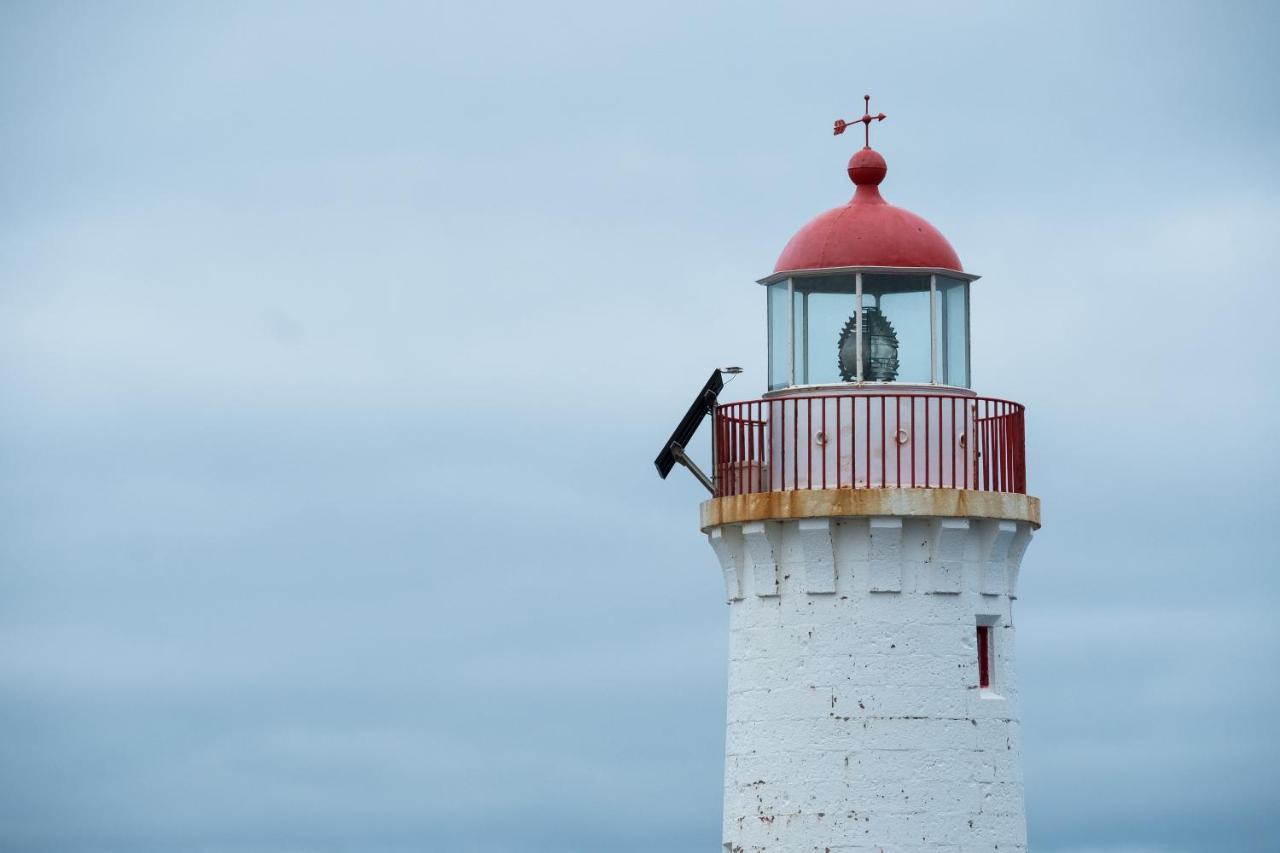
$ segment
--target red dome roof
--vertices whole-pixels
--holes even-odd
[[[886,202],[877,188],[888,170],[884,158],[873,149],[864,148],[854,154],[849,163],[848,174],[858,188],[849,203],[821,214],[797,232],[784,249],[775,267],[775,272],[855,266],[921,267],[964,271],[954,249],[940,232],[921,217]]]

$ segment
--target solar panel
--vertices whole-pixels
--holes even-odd
[[[692,439],[704,417],[710,413],[724,384],[721,370],[716,369],[707,381],[653,463],[662,479],[666,478],[678,460],[673,450],[673,444],[685,449]]]

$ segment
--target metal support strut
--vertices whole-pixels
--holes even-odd
[[[692,460],[685,452],[683,447],[678,442],[672,442],[669,448],[676,461],[687,468],[693,475],[713,496],[716,492],[714,482]]]

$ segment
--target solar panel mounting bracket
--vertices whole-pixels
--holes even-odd
[[[669,449],[676,461],[688,469],[695,478],[714,496],[716,492],[714,481],[693,462],[679,443],[672,442]]]

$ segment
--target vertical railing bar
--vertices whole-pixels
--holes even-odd
[[[724,424],[724,428],[718,437],[721,439],[726,457],[726,475],[733,473],[738,464],[740,457],[740,448],[736,442],[737,427],[741,420],[740,406],[735,405],[730,410],[731,414]],[[729,477],[729,484],[728,493],[735,494],[739,493],[739,485],[736,481],[738,477]]]
[[[774,444],[773,437],[775,430],[774,405],[772,401],[762,401],[762,413],[766,422],[762,437],[762,461],[766,462],[768,477],[768,490],[774,490],[773,478],[776,471],[774,456]]]
[[[744,407],[744,417],[746,421],[746,428],[744,436],[746,460],[744,464],[748,471],[741,493],[751,493],[757,490],[756,484],[760,482],[761,461],[758,457],[759,442],[758,435],[762,428],[757,418],[753,417],[753,411],[758,404],[754,402],[747,402]]]
[[[1009,491],[1010,489],[1012,475],[1010,453],[1012,443],[1009,426],[1009,416],[1006,411],[1006,415],[1002,419],[1004,426],[1004,438],[1006,465],[1002,491]]]
[[[982,468],[984,487],[989,491],[991,486],[990,463],[990,424],[989,420],[990,404],[984,400],[983,405],[984,417],[982,431]]]
[[[736,420],[735,416],[737,405],[729,405],[726,409],[723,421],[723,429],[716,433],[717,450],[713,451],[717,457],[725,459],[730,463],[737,456],[733,441],[733,436]],[[717,490],[727,494],[732,494],[734,484],[730,483]],[[726,469],[730,468],[730,464],[726,464]]]
[[[1007,491],[1014,492],[1017,487],[1017,478],[1016,457],[1017,451],[1016,412],[1010,406],[1009,421],[1009,437],[1010,471],[1009,482]]]
[[[750,426],[747,422],[747,415],[746,411],[740,411],[736,440],[736,462],[738,486],[737,491],[740,495],[745,491],[743,477],[748,476],[749,468],[746,460],[749,454],[745,451],[745,444]]]
[[[726,466],[725,462],[729,449],[725,446],[724,437],[725,421],[732,406],[724,406],[714,408],[713,453],[715,457],[714,464],[716,471],[715,482],[717,495],[726,495],[731,493],[731,485],[726,476]]]
[[[866,453],[865,460],[866,472],[865,476],[867,488],[872,488],[871,445],[870,397],[864,397],[865,413],[865,437]]]
[[[999,407],[992,405],[992,419],[990,423],[991,463],[991,477],[992,491],[999,491],[1000,469],[1000,460],[999,419],[995,413]]]
[[[895,424],[894,439],[896,451],[895,452],[896,460],[895,464],[896,470],[896,486],[901,489],[902,483],[901,472],[902,474],[901,457],[902,443],[898,440],[901,429],[901,395],[895,395]]]
[[[886,429],[886,396],[881,395],[881,422],[880,426],[881,442],[881,488],[887,487],[887,474]]]
[[[826,414],[827,402],[829,398],[824,396],[821,400],[822,408],[822,433],[823,437],[822,452],[822,489],[826,491],[827,485],[827,478],[826,474],[827,464],[827,446],[829,443],[829,437],[826,430]]]
[[[756,419],[755,432],[752,439],[753,449],[753,460],[756,466],[756,474],[755,481],[762,489],[764,484],[763,474],[767,471],[764,458],[764,439],[765,429],[764,416],[761,410],[761,402],[755,404]]]
[[[782,411],[782,423],[781,434],[778,438],[778,446],[782,451],[782,464],[778,472],[778,486],[782,491],[786,491],[787,485],[787,402],[785,396],[778,403],[778,411]]]
[[[910,404],[911,408],[910,423],[911,429],[909,437],[911,445],[911,487],[915,488],[917,484],[916,477],[916,449],[917,444],[915,434],[915,409],[916,395],[910,396]]]
[[[1016,427],[1014,421],[1016,414],[1011,408],[1009,418],[1010,422],[1009,426],[1010,464],[1010,473],[1008,491],[1012,492],[1016,490],[1017,474],[1015,461],[1017,450]]]
[[[744,471],[749,470],[745,461],[748,455],[744,447],[744,442],[746,434],[745,430],[749,428],[746,423],[747,417],[746,406],[738,403],[735,407],[738,418],[738,426],[735,437],[735,452],[733,461],[735,486],[733,491],[737,494],[745,493]]]
[[[851,473],[850,488],[857,488],[857,456],[858,450],[856,409],[857,397],[850,397],[850,443]]]
[[[730,432],[730,447],[728,451],[731,457],[725,470],[732,470],[741,464],[742,448],[737,439],[737,433],[741,429],[742,419],[742,407],[737,403],[733,403],[733,419],[727,421],[728,432]],[[740,484],[736,482],[730,485],[731,491],[736,494],[739,490]]]
[[[856,409],[857,397],[850,397],[850,441],[851,475],[850,488],[857,488],[857,456],[858,450]]]
[[[996,479],[997,491],[1004,491],[1007,440],[1005,434],[1005,424],[1003,406],[996,407],[1001,414],[995,420],[996,427],[997,449],[996,456],[998,464],[998,470]]]
[[[777,469],[774,450],[774,435],[776,434],[773,402],[769,402],[768,407],[764,410],[767,414],[767,425],[762,438],[766,455],[770,489],[772,491],[773,477]]]
[[[993,477],[994,491],[1002,491],[1003,445],[1001,431],[1003,418],[998,415],[993,420],[993,456],[994,470]]]
[[[1008,465],[1005,486],[1005,492],[1012,491],[1014,474],[1013,465],[1013,451],[1014,439],[1011,420],[1013,416],[1011,411],[1006,417],[1006,443],[1007,447],[1006,452],[1008,456]]]
[[[984,456],[987,489],[991,491],[994,481],[993,456],[994,450],[994,439],[991,419],[992,404],[986,403],[987,419],[984,423]]]
[[[798,458],[799,454],[798,431],[798,399],[792,399],[793,408],[792,415],[792,438],[793,442],[792,447],[793,474],[792,485],[792,489],[799,489],[798,472]]]
[[[958,483],[956,473],[956,458],[958,450],[958,444],[959,438],[956,431],[956,397],[950,397],[951,419],[951,482],[952,488],[958,488]]]
[[[741,437],[744,415],[741,405],[734,405],[734,411],[736,418],[736,429],[731,430],[732,455],[729,466],[732,473],[732,490],[734,494],[741,494],[743,490],[741,481],[742,471],[743,450],[741,441]]]
[[[768,443],[769,427],[768,422],[767,411],[763,407],[762,402],[758,412],[760,420],[760,447],[759,460],[761,465],[765,466],[763,473],[768,473],[770,477],[772,476],[767,455],[772,450]],[[763,475],[760,479],[761,485],[765,484]]]
[[[739,430],[739,440],[736,464],[735,478],[737,482],[736,490],[737,494],[744,494],[750,491],[750,478],[753,467],[752,458],[754,449],[751,437],[750,403],[742,403],[739,407],[739,413],[742,423]]]
[[[741,404],[735,404],[726,409],[726,417],[718,437],[724,462],[724,468],[722,475],[729,485],[726,491],[729,494],[739,494],[741,489],[736,470],[739,464],[742,449],[734,442],[735,423],[741,423]]]
[[[989,476],[989,490],[998,492],[999,469],[999,452],[998,419],[995,414],[996,407],[993,403],[989,408],[989,418],[987,426],[989,450],[988,454]]]
[[[1026,495],[1028,486],[1027,482],[1026,461],[1026,439],[1025,416],[1025,408],[1020,408],[1018,416],[1019,420],[1019,424],[1021,456],[1021,485],[1020,492]]]
[[[1021,463],[1024,449],[1023,436],[1023,412],[1014,409],[1014,487],[1012,491],[1021,493],[1025,487],[1024,480],[1027,475]]]
[[[938,425],[937,423],[939,457],[938,461],[939,483],[940,487],[944,485],[943,481],[945,476],[945,466],[943,454],[944,436],[942,412],[942,406],[943,398],[939,396],[938,401]]]
[[[995,430],[996,449],[995,454],[997,469],[995,479],[996,491],[1003,491],[1004,467],[1004,455],[1003,416],[997,416],[994,422]]]
[[[712,476],[714,487],[714,495],[718,497],[725,494],[722,460],[723,454],[719,443],[716,439],[720,429],[722,406],[712,406],[712,467],[713,471]]]
[[[930,470],[931,438],[930,429],[929,408],[930,396],[924,396],[924,418],[925,440],[924,446],[925,466],[925,487],[931,487]]]
[[[773,403],[766,403],[760,401],[760,441],[760,461],[765,467],[765,471],[769,476],[769,491],[773,492],[773,471],[777,471],[777,467],[773,465]],[[760,483],[764,483],[764,478],[760,478]],[[769,409],[764,409],[766,404]]]
[[[807,435],[806,448],[807,473],[806,482],[806,487],[812,490],[813,472],[813,466],[812,461],[814,440],[813,439],[812,406],[813,398],[809,397],[806,401],[806,407],[807,411],[806,420],[806,431]]]
[[[717,479],[718,493],[726,495],[733,495],[733,484],[728,475],[731,465],[732,449],[727,441],[728,427],[732,417],[733,406],[727,406],[717,409],[716,420],[715,441],[718,475]]]
[[[749,413],[754,409],[755,415],[754,431],[751,438],[752,450],[753,471],[755,472],[753,482],[761,487],[763,486],[764,460],[763,445],[762,440],[764,432],[764,425],[762,415],[759,409],[761,405],[758,401],[747,408]]]
[[[741,481],[742,449],[740,442],[733,448],[732,458],[726,461],[726,467],[725,476],[732,481],[731,491],[735,494],[741,494],[743,490]],[[738,403],[733,405],[733,411],[740,426],[743,417],[744,404]]]
[[[1007,491],[1007,464],[1008,442],[1006,415],[1002,414],[999,419],[1000,425],[1001,457],[1001,474],[999,484],[999,491]]]
[[[841,450],[842,435],[841,418],[841,403],[843,398],[836,396],[836,465],[837,489],[842,488],[842,470],[843,466]]]
[[[1007,491],[1012,492],[1016,491],[1017,479],[1016,461],[1017,445],[1016,422],[1015,424],[1016,412],[1009,406],[1009,440],[1010,470],[1009,481]]]
[[[1016,409],[1010,406],[1011,410],[1010,418],[1011,444],[1011,471],[1010,492],[1019,492],[1019,481],[1020,477],[1018,461],[1021,444],[1021,440],[1019,435],[1018,422],[1019,415]]]
[[[1019,407],[1018,416],[1019,442],[1020,456],[1019,464],[1020,472],[1020,485],[1019,492],[1023,494],[1027,493],[1026,450],[1025,409]]]

